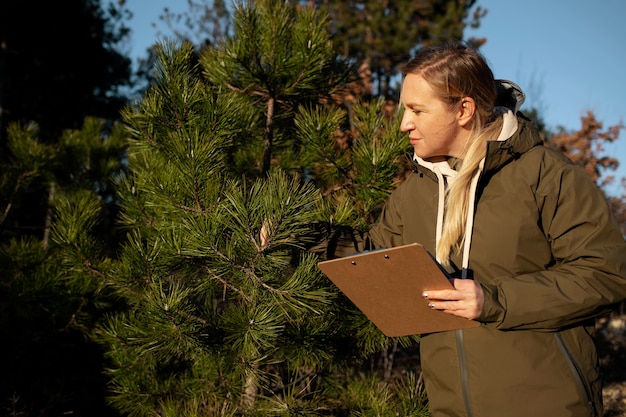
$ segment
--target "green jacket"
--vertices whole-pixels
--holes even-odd
[[[607,206],[605,197],[583,170],[577,167],[561,154],[543,146],[540,137],[529,121],[517,113],[517,131],[507,140],[489,142],[483,173],[478,184],[469,262],[470,275],[485,289],[485,303],[478,328],[422,335],[420,345],[421,363],[433,416],[514,417],[602,416],[601,382],[593,336],[595,318],[626,298],[626,243]],[[418,242],[434,253],[439,189],[437,177],[432,171],[416,163],[415,170],[391,195],[378,222],[370,231],[370,238],[377,247],[389,247]]]

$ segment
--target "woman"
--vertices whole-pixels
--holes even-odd
[[[454,290],[426,291],[423,295],[431,308],[481,322],[481,327],[422,335],[420,345],[421,363],[433,416],[519,417],[602,416],[601,384],[593,335],[595,318],[626,298],[626,244],[601,192],[587,175],[561,154],[546,147],[531,122],[518,112],[525,95],[514,83],[495,80],[483,57],[473,49],[458,44],[426,49],[406,65],[401,96],[404,112],[401,126],[414,148],[415,171],[392,193],[378,223],[370,230],[370,238],[377,247],[389,247],[418,242],[425,245],[453,275]]]

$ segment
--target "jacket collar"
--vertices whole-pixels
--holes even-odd
[[[503,140],[488,141],[484,170],[487,172],[497,170],[511,161],[517,159],[523,154],[536,146],[541,146],[543,141],[537,131],[532,125],[532,122],[528,119],[519,111],[516,118],[517,122],[517,129],[513,135]]]

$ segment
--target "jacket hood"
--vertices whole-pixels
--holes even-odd
[[[519,111],[525,100],[525,94],[517,84],[507,80],[496,80],[498,94],[496,102],[496,110],[501,114],[504,119],[503,127],[500,136],[496,139],[487,143],[486,159],[484,163],[484,171],[489,171],[496,170],[512,160],[517,159],[524,153],[536,146],[540,145],[544,142],[528,118],[527,118]]]
[[[498,107],[504,107],[516,113],[519,111],[526,98],[525,94],[517,84],[511,81],[505,80],[496,80],[497,96],[495,106]]]

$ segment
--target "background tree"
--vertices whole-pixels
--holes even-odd
[[[623,235],[626,236],[626,178],[622,178],[620,182],[621,194],[614,196],[608,196],[608,202],[613,212],[620,227]]]
[[[105,253],[110,253],[117,237],[112,226],[116,202],[111,187],[112,175],[123,169],[124,144],[120,129],[111,122],[119,119],[119,110],[126,102],[121,89],[129,81],[130,59],[119,52],[129,32],[123,23],[130,15],[118,4],[110,1],[104,10],[96,0],[75,0],[60,2],[4,0],[0,4],[0,288],[0,337],[6,346],[1,365],[4,377],[0,383],[0,408],[3,415],[63,415],[113,416],[117,414],[103,400],[102,353],[99,347],[84,338],[102,310],[95,309],[99,287],[86,285],[84,281],[69,281],[49,237],[52,207],[59,194],[94,193],[103,205],[95,233],[99,241],[108,245]]]
[[[187,0],[188,9],[183,13],[177,13],[165,6],[159,20],[168,30],[158,28],[157,22],[153,22],[152,26],[158,31],[155,39],[185,41],[192,43],[198,51],[206,47],[215,47],[218,43],[223,42],[232,37],[233,32],[232,23],[232,10],[228,7],[230,3],[223,0]],[[148,86],[154,79],[152,72],[156,59],[156,53],[154,45],[147,50],[147,55],[138,60],[138,65],[133,84],[133,91],[139,98],[143,95]]]
[[[0,155],[3,164],[10,164],[12,156],[7,146],[7,128],[11,123],[36,124],[38,130],[36,136],[41,143],[54,146],[65,129],[80,129],[86,116],[96,117],[108,120],[119,120],[119,111],[126,102],[121,88],[130,81],[130,59],[117,51],[129,33],[123,22],[129,17],[125,9],[110,2],[106,12],[101,8],[99,0],[70,0],[58,3],[46,1],[25,2],[17,0],[4,0],[0,4]],[[31,177],[27,187],[21,187],[19,193],[14,193],[9,212],[4,213],[0,230],[0,239],[27,234],[39,237],[45,233],[48,204],[52,191],[49,179]],[[65,165],[58,164],[55,173],[59,178],[64,176]],[[44,34],[34,42],[34,34]]]
[[[476,2],[475,0],[434,0],[420,1],[408,0],[390,1],[368,0],[333,1],[325,0],[301,0],[300,3],[313,5],[328,12],[331,20],[330,31],[339,53],[343,56],[353,59],[361,65],[361,69],[371,75],[373,83],[372,95],[397,99],[398,88],[392,82],[399,75],[401,67],[420,46],[462,39],[464,30],[467,26],[478,27],[480,20],[484,15],[484,10],[477,6],[468,22],[469,12]],[[485,41],[471,38],[470,42],[478,46]]]
[[[115,49],[128,37],[128,29],[124,24],[124,19],[128,18],[128,12],[111,1],[106,12],[101,8],[99,0],[70,0],[59,3],[40,0],[28,2],[16,0],[4,0],[0,5],[0,51],[1,55],[0,76],[1,89],[0,100],[3,132],[11,121],[29,122],[36,121],[40,128],[40,139],[44,142],[54,142],[65,128],[80,128],[85,115],[114,119],[119,118],[119,110],[125,103],[125,99],[119,88],[125,86],[130,77],[130,60]],[[33,42],[35,34],[44,34],[37,38],[37,42]]]
[[[200,49],[209,46],[214,46],[232,36],[232,11],[229,7],[231,3],[221,0],[187,0],[188,10],[184,13],[174,13],[169,8],[165,8],[159,18],[167,27],[171,33],[174,39],[190,42]],[[158,37],[163,38],[165,33],[159,32]]]
[[[548,144],[558,150],[564,153],[576,164],[582,167],[585,171],[598,186],[602,188],[615,180],[612,176],[605,177],[606,170],[614,170],[618,167],[619,163],[618,159],[612,156],[608,156],[604,155],[606,143],[611,143],[618,139],[620,130],[625,127],[621,124],[610,127],[606,130],[602,132],[603,124],[597,120],[593,112],[588,111],[586,115],[581,118],[581,129],[573,132],[568,132],[564,129],[560,129],[555,133],[551,134],[548,139]]]
[[[330,21],[329,30],[337,52],[360,66],[363,77],[372,79],[366,94],[388,98],[397,98],[398,86],[391,81],[398,80],[400,68],[417,48],[423,45],[463,39],[464,29],[468,27],[477,28],[487,11],[479,6],[475,7],[476,0],[431,0],[418,2],[407,0],[389,2],[368,0],[337,2],[325,0],[297,0],[290,3],[304,7],[314,7],[328,14]],[[192,41],[199,48],[218,43],[233,36],[228,18],[232,11],[222,0],[188,0],[188,10],[183,13],[174,13],[166,8],[160,17],[176,39]],[[484,43],[485,39],[469,38],[468,43],[479,46]]]
[[[102,374],[102,350],[85,338],[92,330],[100,315],[110,308],[111,298],[103,296],[106,292],[97,281],[89,281],[82,277],[70,281],[71,268],[65,269],[56,246],[50,242],[48,225],[44,233],[15,235],[0,244],[0,333],[5,346],[0,365],[4,376],[0,382],[0,408],[5,415],[42,415],[113,416],[117,415],[104,401],[105,381]],[[83,251],[95,246],[108,254],[117,236],[110,220],[116,215],[106,212],[115,208],[111,187],[113,177],[124,169],[121,155],[126,145],[120,124],[109,130],[101,119],[87,118],[81,130],[66,131],[55,146],[39,142],[36,125],[11,124],[8,130],[7,147],[11,155],[9,162],[0,164],[0,194],[1,224],[8,214],[20,206],[22,193],[37,182],[48,184],[52,205],[61,195],[83,195],[96,202],[97,210],[87,208],[70,220],[75,228],[89,228],[98,244],[85,240],[76,243]],[[64,177],[57,176],[62,169]]]

